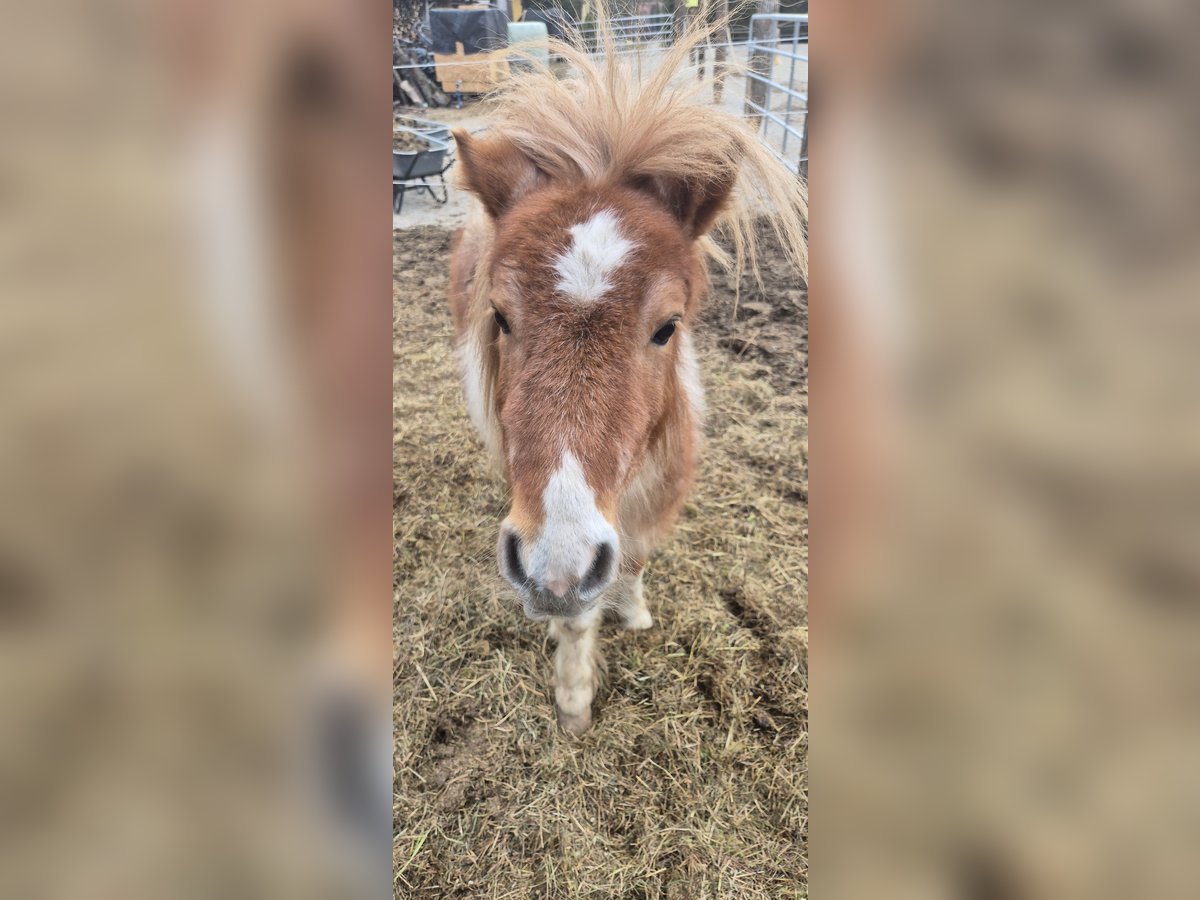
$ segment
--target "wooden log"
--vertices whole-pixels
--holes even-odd
[[[408,80],[401,79],[399,84],[403,92],[412,100],[414,105],[420,108],[428,108],[429,104],[417,88],[412,85]]]
[[[397,85],[405,95],[410,95],[409,91],[400,86],[400,81],[407,81],[411,89],[417,91],[421,99],[418,105],[440,107],[449,106],[449,99],[437,84],[426,76],[411,48],[400,47],[395,52],[396,64],[404,68],[395,71]]]

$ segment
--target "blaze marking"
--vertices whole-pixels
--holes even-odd
[[[559,276],[556,288],[579,303],[591,303],[601,298],[612,286],[609,277],[623,262],[635,245],[621,235],[616,215],[611,210],[601,210],[584,222],[571,227],[572,244],[553,264]]]
[[[609,542],[615,549],[618,545],[617,533],[596,507],[595,496],[576,457],[568,451],[562,455],[559,467],[551,477],[543,492],[544,524],[541,533],[530,548],[527,569],[534,578],[545,583],[555,579],[575,580],[583,577],[593,560],[596,549],[602,542]]]

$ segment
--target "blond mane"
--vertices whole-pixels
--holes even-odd
[[[566,60],[570,73],[563,78],[525,50],[514,48],[533,68],[509,78],[495,93],[494,129],[512,141],[553,181],[598,183],[686,175],[698,181],[736,181],[733,196],[716,221],[716,233],[724,236],[733,249],[732,258],[707,237],[702,244],[710,257],[740,274],[747,269],[757,278],[756,222],[766,219],[791,263],[807,278],[806,184],[765,145],[745,121],[727,111],[701,102],[699,95],[713,84],[686,72],[691,48],[715,34],[727,36],[729,17],[706,25],[696,24],[678,37],[652,72],[643,72],[642,59],[616,49],[604,0],[597,3],[600,56],[590,56],[577,36],[567,41],[549,40],[548,50]],[[729,71],[739,70],[730,60]]]

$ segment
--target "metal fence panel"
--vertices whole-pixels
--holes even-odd
[[[808,103],[807,81],[808,57],[808,14],[757,14],[751,17],[749,37],[747,41],[748,58],[753,61],[756,55],[765,60],[766,71],[756,71],[753,62],[747,70],[746,111],[759,119],[761,134],[766,142],[784,162],[800,171],[807,169],[807,142],[806,138]]]

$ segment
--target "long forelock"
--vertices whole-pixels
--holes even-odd
[[[567,44],[554,49],[573,63],[574,76],[563,79],[546,69],[513,79],[500,94],[495,128],[515,142],[550,179],[566,183],[582,181],[597,184],[626,181],[686,171],[699,175],[718,174],[747,135],[737,119],[724,113],[691,103],[692,88],[672,85],[666,71],[641,84],[620,58],[606,66]]]
[[[712,84],[686,72],[691,48],[728,29],[728,20],[690,26],[671,46],[653,71],[644,72],[643,61],[616,49],[603,0],[597,5],[597,26],[604,62],[572,42],[550,41],[550,53],[566,58],[572,75],[564,78],[530,55],[531,71],[513,77],[497,91],[493,128],[516,144],[552,182],[563,184],[633,184],[660,177],[677,177],[682,171],[695,180],[733,178],[739,187],[715,223],[734,248],[737,270],[746,265],[755,273],[755,221],[765,214],[785,252],[806,275],[807,243],[804,231],[807,206],[805,186],[737,116],[703,102],[698,95]],[[724,263],[728,261],[714,243],[707,239],[700,244],[707,254]]]

